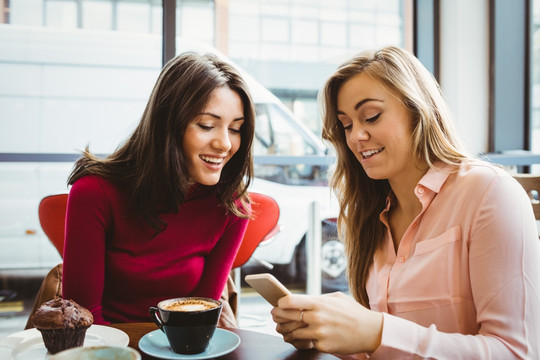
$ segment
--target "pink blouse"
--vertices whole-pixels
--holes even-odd
[[[445,359],[539,359],[540,336],[540,243],[530,201],[521,186],[504,170],[480,161],[465,163],[453,173],[451,167],[438,164],[439,170],[429,170],[416,186],[415,193],[422,205],[422,211],[405,232],[396,254],[390,231],[387,231],[384,247],[376,253],[367,284],[371,310],[384,312],[382,342],[379,348],[370,355],[370,359],[412,359],[422,358]],[[387,206],[380,217],[388,229],[389,198]]]

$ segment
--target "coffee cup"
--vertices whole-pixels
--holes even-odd
[[[222,309],[222,302],[213,299],[202,297],[183,297],[164,300],[158,303],[156,307],[150,307],[149,311],[152,319],[156,324],[165,334],[173,351],[180,354],[197,354],[205,351],[215,331]]]

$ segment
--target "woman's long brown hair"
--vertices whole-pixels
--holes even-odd
[[[246,84],[237,71],[230,65],[209,54],[203,55],[192,53],[184,53],[170,60],[162,70],[154,87],[140,121],[133,133],[118,149],[104,159],[99,159],[86,148],[81,157],[75,164],[73,170],[68,179],[68,185],[72,185],[78,179],[86,175],[98,175],[111,181],[121,187],[131,201],[134,212],[140,215],[159,233],[167,226],[159,218],[159,213],[176,212],[184,201],[190,185],[190,177],[186,167],[182,144],[186,127],[205,107],[213,90],[220,87],[228,87],[239,95],[243,104],[244,122],[241,128],[241,144],[239,149],[223,169],[220,180],[216,187],[218,196],[228,211],[238,216],[249,217],[245,209],[250,200],[247,190],[253,174],[251,149],[254,132],[255,111],[253,103]]]
[[[337,98],[339,90],[346,81],[357,74],[364,73],[379,82],[402,102],[411,115],[413,155],[417,164],[422,167],[434,167],[435,161],[441,161],[447,164],[456,165],[468,157],[457,139],[452,124],[452,120],[438,84],[434,78],[413,55],[402,49],[395,47],[387,47],[378,51],[361,53],[339,67],[334,74],[330,76],[320,94],[323,119],[323,138],[329,141],[335,147],[337,158],[335,168],[330,180],[330,185],[336,194],[340,207],[338,222],[340,236],[345,242],[348,261],[348,273],[351,292],[355,299],[368,308],[369,301],[366,289],[366,283],[375,253],[382,245],[387,230],[378,217],[386,206],[386,200],[392,190],[387,179],[375,180],[368,177],[356,158],[347,145],[344,129],[337,117]]]

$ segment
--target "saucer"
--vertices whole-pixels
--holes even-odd
[[[37,360],[48,359],[51,355],[47,350],[43,342],[41,333],[37,329],[33,328],[12,334],[8,336],[4,339],[0,340],[0,359],[13,360]],[[115,328],[98,325],[91,325],[87,330],[83,346],[98,346],[102,345],[121,346],[127,346],[129,342],[129,336],[124,332]]]
[[[175,353],[171,348],[165,334],[160,330],[155,330],[143,336],[140,340],[138,345],[141,351],[151,356],[163,359],[169,359],[194,360],[215,358],[229,353],[233,351],[239,346],[241,341],[238,335],[228,330],[217,328],[211,340],[207,349],[203,353],[188,355]]]

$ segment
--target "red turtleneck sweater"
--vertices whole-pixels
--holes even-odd
[[[159,217],[168,224],[166,229],[153,238],[154,231],[145,221],[128,216],[127,202],[124,194],[113,183],[96,176],[86,176],[76,181],[70,190],[67,209],[63,275],[63,298],[72,299],[92,312],[95,324],[105,324],[111,322],[130,322],[151,321],[147,309],[165,299],[186,296],[202,296],[219,299],[227,280],[234,259],[249,221],[227,213],[219,201],[212,187],[200,187],[188,196],[177,213],[167,213]]]

